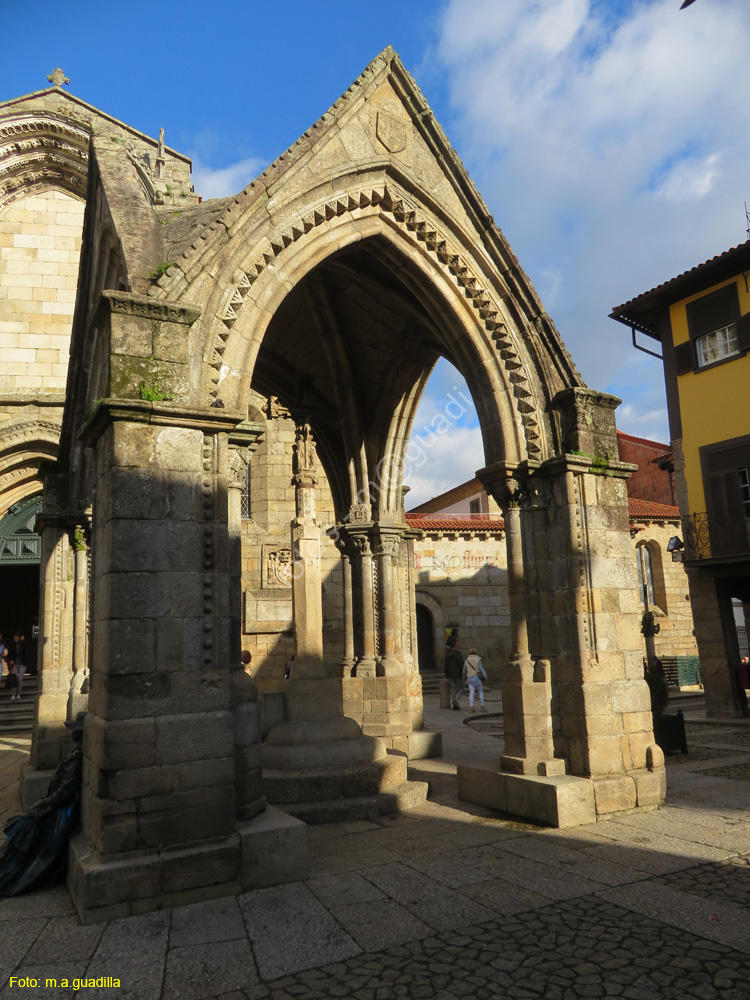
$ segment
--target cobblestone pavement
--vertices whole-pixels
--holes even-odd
[[[712,772],[750,766],[750,725],[688,722],[689,755],[670,758],[668,804],[661,809],[568,830],[546,830],[456,800],[455,762],[499,758],[502,747],[501,701],[489,692],[486,715],[439,711],[436,697],[428,696],[425,714],[428,727],[444,731],[444,758],[412,763],[414,777],[431,782],[430,801],[399,817],[310,827],[311,878],[303,882],[81,928],[63,887],[0,902],[0,1000],[16,996],[9,975],[38,978],[40,995],[51,1000],[74,996],[74,978],[108,976],[120,978],[120,989],[92,988],[80,993],[123,1000],[261,1000],[433,998],[626,998],[630,1000],[747,1000],[750,971],[750,823],[750,785]],[[17,778],[28,751],[28,740],[0,740],[0,817],[18,811]]]

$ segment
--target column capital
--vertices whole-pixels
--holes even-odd
[[[79,431],[79,436],[85,445],[91,446],[111,424],[121,421],[159,426],[180,427],[199,430],[204,434],[233,433],[239,424],[243,422],[241,414],[210,408],[191,408],[167,401],[154,402],[134,399],[104,398],[100,401],[94,413]]]

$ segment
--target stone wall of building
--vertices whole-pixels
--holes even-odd
[[[462,651],[468,653],[469,647],[476,647],[490,678],[495,677],[499,682],[500,670],[510,652],[510,613],[507,590],[507,567],[505,543],[500,530],[465,530],[461,531],[429,530],[414,544],[416,601],[429,611],[433,621],[433,639],[436,670],[442,672],[446,629],[457,628]]]
[[[638,557],[638,547],[646,545],[650,551],[654,593],[654,613],[661,630],[655,637],[655,648],[658,656],[696,656],[698,652],[693,630],[693,612],[689,593],[688,578],[682,562],[673,562],[667,548],[670,537],[682,534],[679,519],[672,522],[659,522],[653,521],[632,527],[634,555]],[[638,586],[637,575],[633,585]]]

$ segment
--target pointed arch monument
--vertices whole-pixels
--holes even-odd
[[[46,491],[49,510],[92,511],[93,582],[91,686],[84,742],[83,831],[74,846],[70,888],[83,919],[95,919],[217,892],[299,877],[304,865],[301,826],[265,803],[265,796],[303,819],[328,819],[334,799],[363,810],[374,796],[410,801],[404,761],[385,748],[413,751],[422,724],[410,536],[403,514],[402,473],[411,424],[420,394],[437,358],[444,355],[465,376],[478,412],[486,460],[477,476],[503,509],[506,528],[513,656],[503,669],[505,752],[493,767],[459,769],[462,796],[555,825],[571,825],[664,799],[664,761],[653,740],[648,692],[642,677],[625,482],[632,468],[617,461],[613,398],[586,388],[534,290],[415,84],[391,49],[385,49],[320,120],[237,197],[193,206],[163,226],[134,165],[103,132],[92,140],[86,222],[60,458]],[[265,430],[257,399],[275,398],[294,421],[296,515],[289,530],[295,659],[282,717],[261,733],[254,684],[240,670],[239,532],[237,490]],[[320,550],[328,544],[341,553],[343,648],[333,657],[322,636]],[[322,538],[315,500],[324,479],[336,521]],[[286,867],[275,845],[289,842]]]

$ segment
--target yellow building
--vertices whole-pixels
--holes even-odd
[[[733,601],[750,613],[750,354],[750,240],[614,308],[611,317],[632,328],[634,346],[644,349],[638,342],[638,333],[660,342],[664,368],[676,487],[684,535],[678,542],[688,574],[696,637],[705,687],[707,712],[712,716],[734,716],[746,711],[737,673],[740,658]]]

